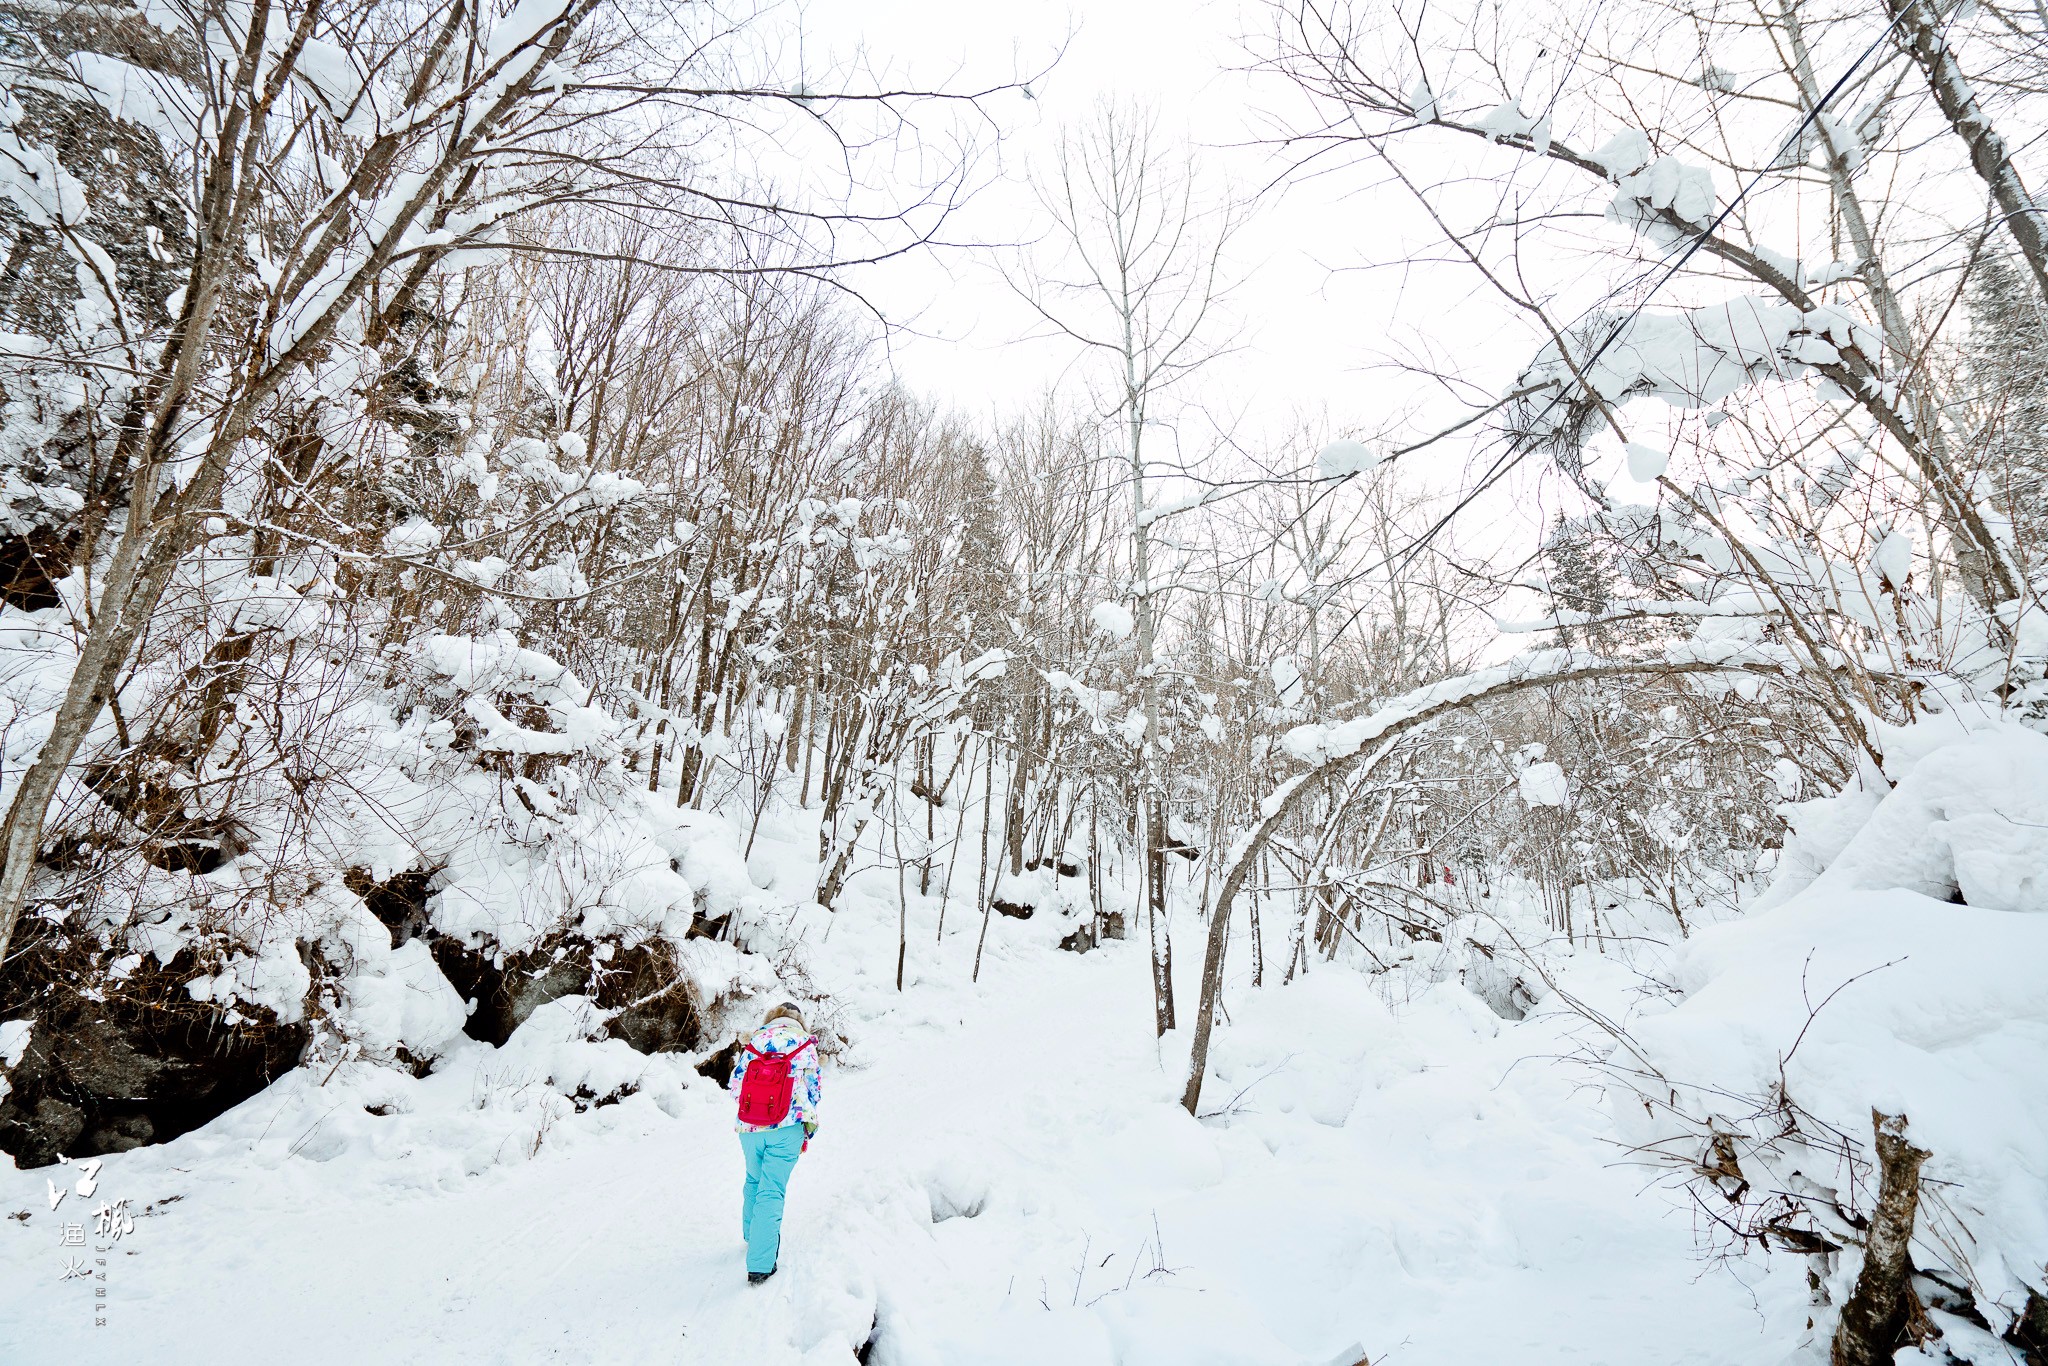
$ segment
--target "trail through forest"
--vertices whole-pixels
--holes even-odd
[[[1171,1103],[1178,1071],[1155,1056],[1138,943],[1078,957],[1007,937],[1015,924],[998,919],[979,985],[969,984],[976,926],[956,915],[937,949],[923,901],[909,990],[893,992],[893,955],[839,951],[871,966],[839,991],[850,1046],[828,1073],[822,1133],[794,1177],[781,1272],[760,1289],[744,1283],[737,1224],[740,1166],[727,1097],[705,1077],[687,1084],[674,1116],[638,1097],[576,1116],[468,1178],[432,1178],[403,1150],[317,1161],[319,1125],[277,1144],[309,1112],[271,1091],[182,1141],[106,1158],[99,1190],[154,1209],[115,1250],[107,1328],[94,1329],[80,1285],[53,1276],[59,1230],[83,1201],[48,1210],[44,1171],[5,1174],[6,1227],[0,1339],[19,1342],[30,1323],[49,1360],[165,1360],[670,1361],[758,1366],[849,1361],[873,1337],[868,1362],[1166,1363],[1749,1362],[1806,1310],[1794,1273],[1751,1287],[1762,1266],[1704,1262],[1687,1213],[1619,1153],[1585,1072],[1551,1059],[1573,1047],[1569,1015],[1501,1022],[1460,986],[1443,983],[1390,1013],[1356,974],[1326,971],[1250,998],[1224,1039],[1212,1115],[1196,1123]],[[480,1045],[432,1077],[459,1110],[507,1079],[495,1051]],[[409,1116],[432,1142],[432,1102]]]
[[[2048,484],[2047,3],[1704,6],[1315,1],[1093,5],[1086,31],[1048,6],[0,0],[0,1363],[534,1363],[862,1366],[2048,1366]],[[820,1138],[795,1172],[781,1273],[749,1289],[737,1237],[742,1168],[719,1060],[780,1003],[799,1005],[828,1065]]]

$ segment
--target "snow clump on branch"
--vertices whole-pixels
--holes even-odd
[[[1317,469],[1324,478],[1341,478],[1368,470],[1379,464],[1383,457],[1361,442],[1350,439],[1340,439],[1324,445],[1317,458]]]
[[[1133,613],[1121,604],[1105,601],[1095,605],[1091,612],[1091,618],[1098,630],[1117,641],[1127,640],[1133,631],[1135,623]]]
[[[1710,171],[1667,156],[1659,158],[1645,168],[1621,179],[1606,215],[1615,222],[1639,226],[1654,242],[1678,241],[1682,235],[1663,215],[1666,210],[1691,226],[1704,230],[1715,218],[1716,196]]]
[[[1603,404],[1618,405],[1638,397],[1657,397],[1682,410],[1710,408],[1753,382],[1802,378],[1813,366],[1839,364],[1846,347],[1877,355],[1881,342],[1864,324],[1842,310],[1825,306],[1805,311],[1792,304],[1760,296],[1741,296],[1719,303],[1672,313],[1643,313],[1621,320],[1619,333],[1602,349],[1601,344],[1618,324],[1611,316],[1595,317],[1569,338],[1574,364],[1566,364],[1555,342],[1545,346],[1516,380],[1516,389],[1548,386],[1522,403],[1515,424],[1523,440],[1571,450],[1583,446]],[[1587,386],[1598,394],[1598,404],[1584,392]],[[1560,390],[1569,396],[1563,403],[1554,397]]]
[[[1561,808],[1569,805],[1569,784],[1563,768],[1555,762],[1544,761],[1532,763],[1522,770],[1518,782],[1520,797],[1528,808],[1551,807]]]

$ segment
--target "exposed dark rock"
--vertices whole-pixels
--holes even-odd
[[[95,1130],[89,1141],[94,1152],[116,1153],[147,1145],[155,1140],[155,1126],[147,1115],[136,1114],[117,1118]]]
[[[587,1086],[580,1086],[568,1097],[577,1113],[584,1113],[592,1109],[616,1104],[635,1091],[635,1087],[629,1084],[600,1095]]]
[[[498,999],[503,989],[503,972],[487,954],[467,947],[458,940],[444,936],[430,936],[427,944],[437,966],[456,992],[470,1002],[470,1011],[463,1030],[470,1038],[501,1045],[510,1028],[499,1032],[502,1010]]]
[[[193,1001],[184,985],[203,970],[191,950],[162,967],[150,959],[118,984],[107,981],[103,950],[87,948],[46,921],[27,924],[0,981],[5,1018],[33,1018],[34,1028],[21,1061],[6,1073],[11,1090],[0,1102],[0,1147],[24,1167],[46,1166],[59,1158],[123,1151],[184,1134],[242,1102],[297,1064],[312,1034],[306,1023],[280,1024],[265,1011],[243,1004],[233,1025],[217,1003]],[[499,1045],[545,1002],[579,993],[618,1011],[609,1031],[641,1052],[690,1051],[698,1046],[701,1026],[678,964],[660,940],[627,949],[574,937],[497,963],[490,955],[433,933],[424,918],[430,872],[412,872],[375,884],[351,874],[349,884],[392,931],[394,945],[422,936],[456,991],[477,1003],[465,1027],[469,1036]],[[105,991],[106,1000],[91,999],[80,990],[88,982]],[[582,1103],[601,1106],[616,1097],[591,1096]],[[428,1063],[402,1058],[423,1073]]]
[[[1034,857],[1025,861],[1023,867],[1025,871],[1035,871],[1042,868],[1052,867],[1058,876],[1068,878],[1081,876],[1084,866],[1075,858],[1069,855],[1062,854],[1058,856],[1047,855]]]
[[[45,528],[26,535],[0,540],[0,600],[25,611],[35,611],[60,605],[62,600],[54,585],[69,569],[75,537],[53,528]]]
[[[736,1038],[697,1064],[695,1069],[699,1074],[712,1080],[721,1087],[728,1086],[743,1044],[740,1039]]]
[[[2021,1348],[2028,1366],[2048,1366],[2048,1296],[2030,1287],[2024,1311],[2008,1333],[2008,1341]]]
[[[44,1151],[38,1153],[32,1148],[15,1152],[17,1164],[23,1167],[46,1165],[56,1160],[56,1154],[81,1152],[77,1142],[84,1130],[85,1116],[81,1109],[49,1096],[43,1096],[36,1101],[27,1124]],[[5,1117],[0,1115],[0,1124],[5,1124]]]
[[[0,1101],[0,1146],[23,1167],[45,1166],[59,1159],[121,1151],[184,1134],[244,1101],[297,1063],[311,1033],[304,1023],[282,1024],[245,1005],[239,1022],[229,1026],[218,1005],[192,1001],[182,985],[200,970],[192,954],[182,954],[165,969],[150,964],[109,989],[105,1001],[86,998],[63,967],[59,935],[35,935],[0,978],[0,996],[10,1001],[9,1018],[33,1018],[34,1028],[20,1062],[7,1073],[11,1091]]]
[[[589,995],[606,1008],[629,1007],[610,1020],[610,1033],[641,1052],[690,1051],[698,1045],[701,1028],[688,989],[678,981],[679,969],[666,948],[653,941],[626,950],[578,938],[510,957],[500,966],[489,955],[444,936],[432,936],[429,944],[436,962],[459,994],[476,1002],[464,1029],[473,1038],[499,1046],[544,1003],[570,995]]]
[[[1089,952],[1106,940],[1121,940],[1126,937],[1124,912],[1120,911],[1108,911],[1079,923],[1073,931],[1061,939],[1059,947],[1067,951],[1081,953]]]

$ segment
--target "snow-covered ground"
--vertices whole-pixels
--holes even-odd
[[[1746,1363],[1781,1358],[1809,1313],[1799,1266],[1709,1260],[1680,1197],[1622,1158],[1608,1111],[1585,1070],[1553,1060],[1573,1047],[1574,1016],[1553,1011],[1510,1025],[1453,981],[1390,1011],[1356,972],[1321,970],[1288,987],[1234,994],[1200,1123],[1172,1103],[1180,1073],[1152,1040],[1144,951],[1135,940],[1080,957],[1047,947],[1042,927],[997,918],[979,983],[969,983],[977,925],[957,901],[935,946],[936,902],[913,898],[908,989],[895,992],[894,876],[865,875],[831,925],[833,1028],[849,1041],[827,1073],[823,1131],[794,1177],[781,1274],[759,1289],[745,1284],[738,1228],[740,1165],[728,1097],[682,1062],[576,1040],[573,1003],[545,1007],[502,1051],[467,1043],[424,1080],[355,1063],[324,1079],[303,1070],[197,1133],[105,1160],[94,1193],[50,1209],[48,1185],[78,1168],[0,1173],[0,1245],[0,1340],[10,1361],[847,1363],[871,1336],[871,1363],[1311,1363]],[[93,1235],[92,1208],[123,1197],[140,1217],[117,1243]],[[577,1114],[558,1098],[579,1083],[601,1095],[632,1074],[640,1092]],[[63,1247],[63,1225],[81,1220],[88,1246]],[[63,1274],[105,1256],[105,1280]]]
[[[1744,912],[1677,936],[1657,905],[1609,907],[1610,953],[1558,942],[1505,883],[1374,972],[1343,961],[1252,990],[1241,929],[1198,1120],[1177,1107],[1184,1041],[1153,1039],[1146,952],[1135,938],[1080,956],[1055,947],[1088,895],[1049,869],[1002,881],[1005,897],[1041,907],[1029,921],[994,916],[978,982],[973,896],[909,897],[904,990],[897,990],[899,874],[878,856],[852,877],[834,913],[814,906],[816,832],[799,810],[767,820],[748,860],[741,832],[714,814],[669,814],[662,840],[739,940],[678,943],[712,1030],[697,1055],[644,1055],[612,1037],[582,996],[544,1004],[498,1049],[445,1031],[427,1076],[358,1054],[298,1068],[238,1108],[176,1141],[84,1163],[0,1173],[0,1358],[20,1360],[832,1363],[1333,1366],[1390,1363],[1819,1363],[1836,1311],[1811,1305],[1806,1258],[1752,1246],[1763,1227],[1838,1244],[1820,1272],[1826,1303],[1842,1304],[1860,1266],[1851,1222],[1868,1204],[1870,1107],[1905,1116],[1932,1153],[1913,1250],[1940,1349],[1976,1366],[2019,1359],[1996,1337],[2022,1309],[2048,1240],[2048,1104],[2023,1079],[2048,1055],[2048,924],[2041,889],[2048,740],[2008,726],[1939,736],[1886,784],[1797,805],[1778,883]],[[737,1224],[740,1166],[729,1097],[695,1065],[788,991],[807,999],[829,1056],[822,1132],[794,1179],[781,1274],[762,1288],[745,1284]],[[445,982],[388,975],[391,991],[362,997],[411,1038],[415,1014],[454,1011]],[[1195,1001],[1196,888],[1175,894],[1183,1015]],[[1534,1000],[1514,1022],[1485,1003]]]

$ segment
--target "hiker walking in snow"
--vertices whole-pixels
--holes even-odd
[[[808,1033],[797,1006],[784,1002],[771,1010],[740,1053],[728,1086],[738,1103],[737,1127],[746,1170],[743,1198],[743,1234],[747,1247],[746,1265],[750,1284],[765,1281],[777,1268],[786,1187],[798,1158],[816,1131],[821,1082],[815,1039]]]

